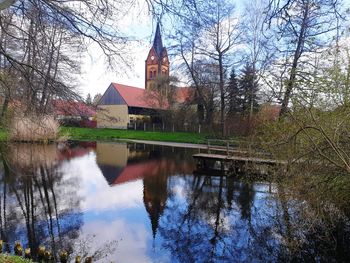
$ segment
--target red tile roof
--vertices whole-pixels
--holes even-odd
[[[159,106],[157,101],[153,97],[152,95],[147,94],[145,89],[125,85],[117,83],[112,83],[113,86],[119,93],[129,107],[136,107],[152,109],[166,109],[170,106],[166,103],[161,107]],[[183,103],[190,100],[194,95],[194,90],[187,87],[178,88],[176,94],[175,100],[179,103]]]
[[[176,101],[179,103],[184,103],[190,101],[194,96],[195,92],[193,88],[187,87],[180,87],[182,88],[178,88],[176,94]]]
[[[194,168],[194,164],[189,162],[185,162],[181,164],[177,164],[174,160],[166,159],[162,159],[160,160],[151,160],[139,163],[131,164],[127,164],[122,171],[116,178],[113,182],[112,185],[122,184],[128,182],[135,181],[139,179],[156,176],[162,174],[170,175],[177,174],[189,174],[193,172]]]
[[[139,179],[142,179],[146,177],[155,176],[159,173],[159,162],[157,161],[148,161],[148,162],[132,164],[127,165],[123,170],[121,174],[116,178],[112,184],[122,184],[128,182],[135,181]]]
[[[145,99],[145,89],[129,86],[117,83],[112,83],[113,86],[119,93],[123,98],[128,106],[132,107],[149,108],[155,108],[150,105],[149,105]]]

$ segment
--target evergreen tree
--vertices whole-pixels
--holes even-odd
[[[232,68],[232,69],[229,80],[227,89],[228,97],[228,114],[232,114],[241,113],[243,110],[243,95],[244,95],[238,84],[238,80],[234,68]]]
[[[86,103],[88,105],[92,105],[92,101],[90,93],[87,94]]]
[[[98,93],[94,96],[92,104],[95,106],[97,106],[98,103],[102,96],[102,94],[100,93]]]
[[[258,94],[257,96],[258,88],[258,83],[256,78],[256,74],[254,74],[254,71],[251,65],[247,64],[246,64],[242,71],[242,75],[239,81],[239,89],[241,90],[243,94],[242,111],[251,115],[253,112],[258,110]]]

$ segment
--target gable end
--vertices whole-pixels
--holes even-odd
[[[118,91],[114,88],[113,84],[111,84],[105,92],[99,101],[98,105],[125,105],[126,103],[125,101]]]

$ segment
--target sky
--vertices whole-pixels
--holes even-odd
[[[138,6],[131,10],[130,10],[126,18],[122,20],[123,25],[120,25],[126,35],[133,39],[137,40],[137,42],[131,41],[128,48],[133,52],[126,55],[131,59],[130,69],[125,69],[117,65],[112,69],[110,68],[102,51],[97,45],[93,43],[89,45],[87,52],[82,55],[81,62],[81,73],[80,82],[78,86],[78,90],[85,98],[89,92],[93,98],[95,94],[99,93],[103,94],[111,82],[114,82],[137,87],[144,88],[145,61],[147,57],[148,52],[152,45],[156,24],[150,15],[149,15],[145,6]]]
[[[130,68],[126,71],[117,66],[111,69],[105,61],[106,58],[96,44],[92,44],[88,47],[88,51],[81,56],[81,72],[77,89],[85,99],[88,93],[93,97],[97,93],[103,94],[111,82],[113,82],[143,88],[145,84],[145,61],[152,44],[156,26],[156,22],[148,12],[148,8],[143,0],[136,0],[137,3],[134,8],[129,10],[128,15],[122,20],[121,28],[123,28],[125,34],[138,41],[136,42],[131,42],[129,46],[133,53],[127,55],[132,61]],[[172,27],[163,22],[164,28],[160,29],[163,33],[162,36],[164,45],[169,47],[169,42],[164,33]],[[247,0],[241,1],[235,1],[236,13],[241,13],[244,8],[244,4]],[[343,0],[344,7],[350,7],[350,0]],[[170,63],[172,59],[170,56]]]
[[[131,67],[127,74],[121,69],[117,67],[111,70],[106,62],[105,64],[105,58],[102,52],[96,44],[92,44],[88,47],[88,51],[81,57],[81,74],[79,80],[78,91],[85,99],[88,93],[93,97],[95,94],[99,93],[103,94],[111,82],[113,82],[143,88],[145,84],[145,61],[152,45],[156,26],[156,22],[148,12],[146,4],[140,4],[144,2],[143,0],[138,0],[140,3],[134,7],[134,9],[129,11],[129,15],[123,21],[124,25],[120,26],[125,29],[125,33],[132,38],[137,39],[139,43],[131,43],[132,47],[132,54],[128,55],[132,60]],[[161,28],[162,34],[163,45],[168,46],[167,43],[169,43],[164,34],[165,30],[169,30],[170,25],[167,25],[162,21],[165,28]],[[237,10],[242,8],[242,4],[236,4]]]

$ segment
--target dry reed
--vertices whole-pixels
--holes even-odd
[[[47,115],[36,116],[34,115],[29,115],[25,116],[15,116],[12,120],[9,129],[9,134],[10,140],[14,141],[31,142],[46,142],[53,141],[57,140],[59,132],[59,123],[55,120],[53,116]]]

